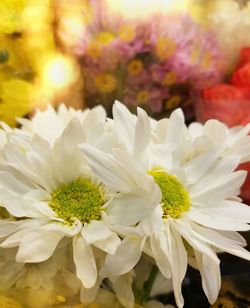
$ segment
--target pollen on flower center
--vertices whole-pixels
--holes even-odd
[[[159,169],[153,170],[148,172],[154,179],[160,188],[162,193],[162,200],[163,218],[176,218],[180,217],[183,212],[188,211],[191,205],[189,194],[175,176],[169,174]]]
[[[59,217],[68,220],[75,218],[79,219],[83,223],[87,223],[93,220],[100,220],[101,216],[101,208],[104,204],[105,200],[100,186],[93,183],[90,179],[86,178],[80,178],[67,185],[64,185],[58,188],[53,194],[49,204],[52,209],[57,213]]]

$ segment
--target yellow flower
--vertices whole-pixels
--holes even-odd
[[[160,59],[161,60],[166,60],[170,58],[174,55],[175,52],[177,47],[175,42],[172,40],[168,38],[159,38],[156,43],[156,54]]]
[[[96,59],[100,57],[101,55],[101,49],[100,44],[94,41],[95,42],[90,43],[88,47],[87,48],[87,52],[88,56],[89,56],[94,59]]]
[[[129,73],[129,74],[134,75],[138,75],[143,69],[143,63],[139,60],[135,60],[131,61],[128,65],[127,69]]]
[[[22,31],[22,11],[27,1],[28,0],[1,0],[0,3],[0,34],[9,34]]]
[[[2,67],[7,66],[10,68],[14,71],[19,73],[25,70],[27,70],[28,65],[26,61],[25,60],[26,56],[22,51],[22,38],[17,38],[13,39],[12,37],[6,36],[2,35],[4,36],[0,36],[0,68],[4,68]]]
[[[112,33],[108,32],[100,32],[95,38],[97,42],[98,43],[105,46],[106,45],[107,45],[115,39],[115,37]]]
[[[195,64],[199,59],[201,52],[201,51],[199,47],[194,47],[191,51],[190,56],[190,60],[192,64]]]
[[[170,86],[175,84],[176,82],[177,76],[175,72],[173,70],[172,72],[168,72],[163,78],[162,84],[165,86]]]
[[[21,304],[20,304],[16,301],[11,298],[1,295],[0,296],[0,307],[3,308],[22,308]]]
[[[1,82],[0,87],[0,119],[5,122],[12,126],[16,125],[16,117],[22,117],[30,112],[30,107],[31,95],[32,85],[28,82],[23,80],[15,79],[5,81]]]
[[[139,104],[144,104],[148,102],[150,97],[150,93],[148,91],[144,90],[140,91],[137,94],[136,98],[136,102]]]
[[[95,77],[95,82],[96,86],[101,92],[105,93],[109,93],[113,92],[116,87],[117,82],[115,77],[113,75],[106,73],[108,74],[99,74],[99,75]]]
[[[119,38],[126,42],[132,42],[130,41],[134,40],[135,36],[135,32],[134,28],[128,25],[124,25],[120,28],[118,36],[121,37]]]
[[[54,20],[53,11],[51,7],[51,0],[36,1],[38,0],[29,0],[28,4],[27,4],[22,13],[24,29],[27,30],[23,36],[21,48],[22,48],[22,53],[26,54],[26,60],[32,68],[36,71],[41,67],[39,67],[41,56],[46,56],[46,54],[50,54],[55,51],[55,43],[53,33],[53,24]]]
[[[211,53],[207,52],[206,52],[203,57],[203,58],[201,62],[201,67],[206,70],[209,69],[210,66],[212,62],[212,58]]]
[[[176,108],[180,105],[181,99],[182,98],[178,95],[176,95],[172,96],[169,100],[168,99],[165,105],[165,108],[168,110],[172,110]]]

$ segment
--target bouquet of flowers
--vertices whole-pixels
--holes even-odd
[[[188,264],[200,271],[204,291],[210,303],[215,303],[221,284],[219,252],[227,252],[250,261],[250,253],[242,247],[247,243],[238,231],[249,231],[250,209],[237,197],[246,176],[246,171],[236,171],[239,164],[250,160],[250,125],[232,130],[214,119],[204,124],[194,123],[186,127],[181,109],[174,111],[169,119],[152,120],[143,109],[137,108],[137,115],[133,115],[123,104],[116,102],[113,107],[113,118],[108,118],[101,105],[91,110],[77,111],[61,106],[57,112],[50,106],[46,111],[36,113],[33,119],[19,119],[20,128],[12,129],[4,123],[1,131],[0,180],[1,198],[0,241],[0,288],[6,290],[5,296],[0,296],[0,305],[6,307],[12,296],[18,302],[23,294],[29,294],[24,305],[34,308],[36,304],[32,298],[32,290],[36,289],[41,295],[47,294],[52,306],[61,304],[65,307],[78,307],[70,300],[73,296],[85,304],[100,300],[107,290],[114,292],[123,307],[134,307],[134,303],[147,307],[162,307],[160,303],[153,302],[152,288],[156,280],[158,271],[163,279],[171,279],[177,307],[183,307],[182,283],[185,276]],[[145,282],[140,281],[140,267],[143,271]],[[150,272],[145,275],[145,263]],[[21,307],[17,304],[10,307]]]
[[[191,95],[194,90],[202,89],[219,81],[222,77],[220,66],[221,60],[219,48],[213,34],[205,30],[191,18],[190,14],[182,12],[156,13],[150,15],[147,19],[131,18],[112,11],[108,5],[108,1],[89,1],[82,17],[89,17],[89,21],[82,26],[63,21],[63,26],[59,28],[59,35],[66,49],[70,43],[70,52],[79,57],[85,82],[85,100],[91,106],[98,104],[104,105],[110,114],[112,106],[110,102],[119,99],[132,110],[136,111],[136,106],[141,106],[155,117],[167,115],[178,106],[182,106],[188,117],[192,116]]]

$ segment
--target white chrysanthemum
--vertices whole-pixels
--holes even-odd
[[[31,137],[16,133],[9,133],[7,142],[3,151],[4,158],[0,166],[1,204],[18,221],[0,220],[0,237],[2,241],[1,246],[5,248],[18,247],[16,261],[30,263],[46,261],[53,254],[59,242],[65,237],[72,238],[73,246],[73,256],[76,267],[76,273],[85,288],[92,288],[97,281],[98,273],[96,262],[96,249],[104,252],[101,256],[105,259],[105,255],[114,254],[119,246],[126,251],[131,248],[129,239],[120,240],[119,236],[113,229],[117,224],[131,229],[155,209],[155,200],[160,201],[160,193],[159,189],[152,179],[127,167],[120,157],[114,158],[106,152],[99,151],[107,148],[109,136],[105,136],[105,124],[98,133],[92,130],[92,138],[90,141],[91,129],[88,135],[84,126],[75,117],[69,123],[61,135],[53,145],[37,135]],[[83,142],[82,148],[88,149],[88,143],[94,144],[98,158],[98,163],[92,163],[92,170],[78,147]],[[128,267],[135,261],[128,259],[124,264]],[[100,166],[106,166],[105,170]],[[91,127],[95,127],[94,122]]]
[[[61,136],[62,133],[66,127],[73,118],[77,119],[81,125],[82,125],[87,129],[91,127],[93,136],[94,139],[94,133],[98,133],[101,124],[103,129],[103,124],[106,120],[106,114],[105,110],[102,106],[98,106],[92,109],[79,110],[75,110],[72,108],[68,108],[62,103],[56,111],[50,104],[45,111],[38,110],[31,120],[30,119],[20,118],[17,121],[22,125],[21,130],[24,133],[30,136],[37,134],[52,144],[56,141],[57,138]]]
[[[250,129],[250,123],[244,127],[240,126],[232,128],[228,128],[225,124],[222,123],[217,120],[209,120],[203,125],[196,122],[191,124],[188,129],[193,142],[198,143],[205,143],[210,144],[215,147],[219,147],[223,146],[224,148],[221,154],[221,157],[225,157],[231,155],[236,155],[240,157],[241,164],[250,160],[250,135],[249,137]]]
[[[138,118],[130,114],[128,110],[123,105],[116,103],[113,112],[114,119],[113,128],[122,149],[119,154],[127,164],[128,168],[132,166],[154,180],[162,192],[162,199],[153,216],[138,226],[138,237],[143,227],[150,225],[159,225],[152,236],[148,236],[145,245],[142,241],[141,249],[154,258],[162,274],[167,278],[172,278],[175,296],[178,307],[182,307],[184,303],[181,291],[181,284],[186,272],[189,252],[195,255],[197,265],[202,277],[203,288],[210,302],[214,302],[219,292],[221,280],[220,276],[219,261],[216,252],[223,251],[250,260],[250,253],[241,247],[246,244],[244,238],[235,231],[249,231],[250,213],[250,207],[240,203],[237,197],[246,175],[244,171],[235,171],[244,154],[250,155],[243,152],[238,155],[229,155],[230,152],[238,153],[231,149],[229,144],[222,141],[214,143],[204,134],[198,139],[192,137],[184,123],[184,117],[180,109],[175,111],[168,120],[164,120],[157,123],[151,121],[143,110],[138,109]],[[119,274],[127,257],[133,260],[132,253],[139,254],[138,249],[124,252],[121,245],[114,255],[107,257],[102,272],[103,276],[110,276]],[[93,148],[88,155],[89,161],[100,161]],[[249,149],[249,139],[247,138],[242,146]],[[120,232],[129,233],[126,228],[120,228]],[[119,262],[114,267],[114,262],[118,258]],[[228,155],[224,155],[226,148]],[[153,133],[150,127],[154,126]]]

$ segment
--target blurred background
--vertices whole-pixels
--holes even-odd
[[[12,127],[17,126],[16,117],[30,117],[37,108],[44,109],[49,104],[56,106],[61,103],[74,108],[88,108],[100,104],[106,108],[108,115],[112,116],[112,103],[117,99],[123,102],[134,113],[137,106],[144,108],[153,118],[158,119],[168,116],[175,108],[182,108],[186,116],[187,124],[197,120],[202,122],[213,118],[218,119],[230,127],[249,124],[250,117],[250,1],[243,0],[103,0],[0,0],[0,119]],[[249,279],[249,265],[233,257],[223,256],[222,271],[227,277],[224,282],[221,297],[216,307],[250,307],[249,294],[244,293],[244,286]],[[209,306],[201,292],[193,293],[200,284],[198,274],[191,271],[184,285],[187,307],[204,307]],[[242,189],[242,197],[246,203],[250,204],[250,176]],[[241,169],[250,170],[250,164],[241,165]],[[171,301],[171,293],[167,299]]]

